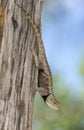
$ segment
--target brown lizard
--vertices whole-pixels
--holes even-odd
[[[43,43],[41,36],[41,34],[33,19],[31,17],[26,11],[26,10],[22,8],[24,7],[22,7],[18,5],[16,5],[20,8],[21,8],[25,15],[27,19],[29,19],[30,22],[35,32],[35,33],[37,40],[39,52],[39,54],[37,55],[33,47],[32,50],[35,60],[36,66],[38,69],[38,85],[37,89],[39,92],[41,96],[44,100],[44,103],[45,101],[47,105],[55,110],[59,110],[60,106],[59,102],[58,102],[54,96],[53,91],[52,77],[51,73],[47,60],[45,53],[45,51]]]

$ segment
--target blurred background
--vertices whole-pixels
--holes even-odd
[[[47,58],[52,72],[53,80],[53,85],[54,93],[56,96],[61,105],[61,110],[59,111],[55,111],[47,107],[38,93],[36,95],[34,105],[34,121],[33,130],[84,130],[84,0],[45,0],[44,2],[42,16],[42,35],[46,52]]]

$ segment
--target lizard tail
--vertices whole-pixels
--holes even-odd
[[[24,13],[27,19],[29,19],[30,22],[35,32],[37,39],[37,41],[40,49],[41,48],[43,48],[43,44],[41,44],[42,42],[42,40],[40,32],[34,21],[30,15],[22,6],[18,5],[17,5]],[[41,49],[41,50],[42,50],[43,49]]]
[[[51,94],[47,97],[46,102],[46,104],[51,108],[55,110],[59,110],[60,109],[60,105],[58,101],[56,99],[53,94]]]

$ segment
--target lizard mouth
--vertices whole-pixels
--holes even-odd
[[[53,94],[51,94],[47,97],[46,102],[46,104],[51,108],[55,110],[59,110],[60,109],[60,105],[56,99]]]

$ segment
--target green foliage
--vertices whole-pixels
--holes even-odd
[[[34,129],[39,130],[84,130],[84,102],[83,98],[84,100],[84,95],[82,95],[81,99],[76,97],[77,96],[72,96],[72,94],[68,88],[68,87],[65,82],[62,78],[58,78],[61,76],[54,76],[53,81],[55,87],[54,88],[54,92],[58,91],[57,92],[57,93],[58,94],[54,93],[59,100],[61,104],[61,110],[59,111],[55,111],[49,108],[45,105],[43,101],[38,94],[36,97],[35,102],[34,108],[35,106],[34,113],[34,121],[35,119],[34,124],[35,122],[34,127]]]
[[[79,68],[79,71],[80,75],[84,77],[84,55],[83,58],[82,57],[81,61]]]

